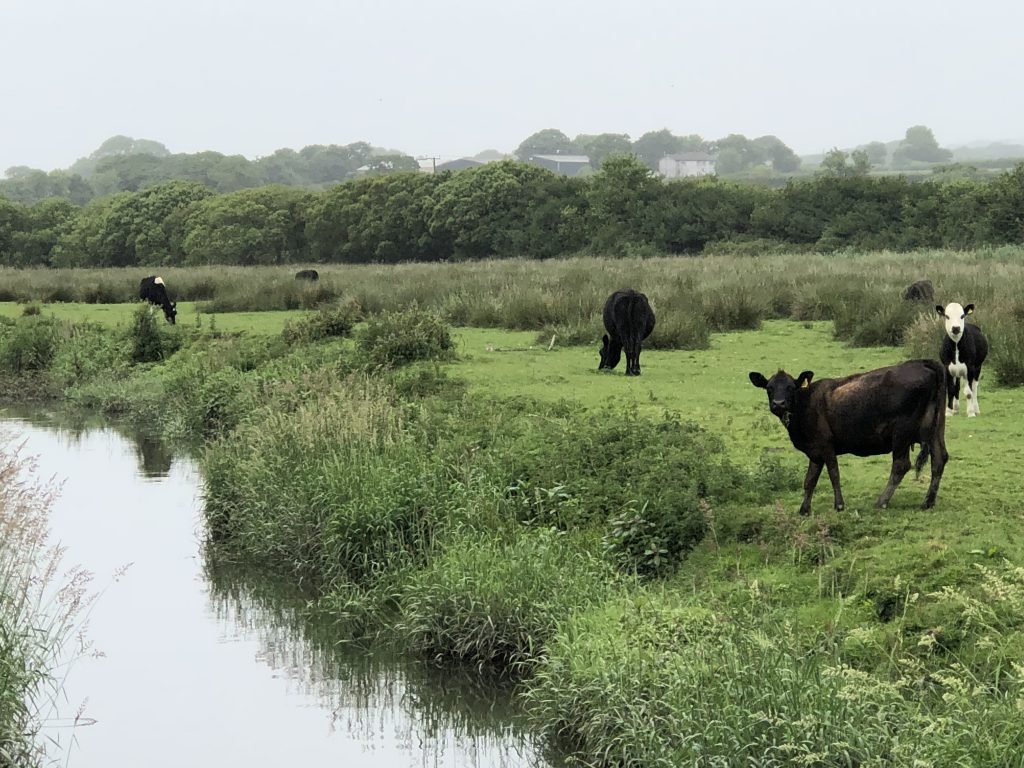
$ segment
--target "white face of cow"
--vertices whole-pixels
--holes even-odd
[[[948,304],[945,308],[938,308],[944,317],[945,329],[948,336],[955,343],[959,342],[964,332],[966,321],[966,316],[973,311],[973,305],[970,305],[966,308],[956,302]]]

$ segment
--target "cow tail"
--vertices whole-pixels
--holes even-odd
[[[931,427],[921,434],[921,449],[915,463],[915,477],[919,477],[924,466],[930,458],[932,437],[936,433],[943,434],[945,426],[946,412],[945,413],[947,395],[945,370],[939,362],[932,360],[926,360],[925,362],[929,369],[936,375],[937,383],[935,389],[936,395],[929,407],[934,409],[934,414],[930,421]]]

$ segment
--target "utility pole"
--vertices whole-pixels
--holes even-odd
[[[437,156],[422,156],[415,158],[418,160],[428,160],[428,159],[432,161],[432,173],[436,173],[436,161],[441,158]]]

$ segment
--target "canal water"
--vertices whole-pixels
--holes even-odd
[[[269,767],[274,766],[539,766],[549,765],[526,732],[511,692],[498,685],[335,642],[328,628],[309,625],[277,586],[244,573],[210,573],[202,558],[201,476],[189,457],[173,455],[163,444],[107,425],[68,425],[37,411],[29,417],[0,413],[0,429],[24,444],[24,453],[37,459],[39,476],[64,483],[50,519],[53,539],[65,547],[64,565],[79,564],[94,574],[93,590],[100,592],[88,615],[88,652],[69,666],[62,699],[43,731],[53,757],[73,768]]]

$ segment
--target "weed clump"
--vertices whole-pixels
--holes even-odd
[[[288,322],[282,332],[282,336],[289,345],[313,342],[328,338],[349,336],[355,324],[362,318],[362,310],[356,301],[349,301],[332,307],[325,307],[302,319]]]
[[[131,359],[137,363],[148,363],[162,360],[165,356],[164,339],[155,314],[148,304],[140,304],[133,314],[133,321],[128,333],[131,345]]]
[[[421,360],[451,360],[454,356],[454,344],[449,327],[437,313],[414,308],[403,311],[387,312],[372,318],[357,336],[357,348],[369,367],[396,367]]]

